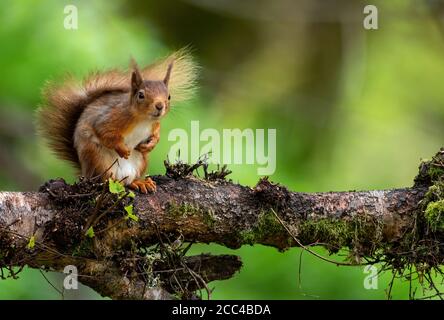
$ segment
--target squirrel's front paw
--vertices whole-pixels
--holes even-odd
[[[152,143],[153,142],[150,142],[146,143],[139,143],[136,147],[135,149],[140,152],[143,153],[147,153],[151,152],[154,148],[156,144]]]
[[[131,151],[130,150],[126,145],[122,144],[121,144],[117,146],[116,145],[115,150],[121,158],[123,158],[128,159],[130,155]]]

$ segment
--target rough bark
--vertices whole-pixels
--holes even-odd
[[[371,255],[381,248],[400,243],[416,222],[422,201],[433,181],[428,174],[430,166],[422,167],[413,187],[378,191],[310,193],[291,192],[286,188],[262,178],[254,189],[220,179],[215,174],[208,180],[193,177],[188,172],[184,174],[153,177],[157,184],[157,193],[145,195],[138,194],[134,200],[134,208],[139,220],[136,224],[112,215],[107,218],[105,232],[95,236],[91,249],[94,254],[85,256],[72,254],[78,248],[67,242],[76,232],[81,233],[85,225],[68,219],[71,213],[69,201],[63,206],[54,201],[54,194],[66,192],[64,182],[54,181],[46,185],[46,192],[0,192],[0,266],[19,266],[28,265],[35,268],[45,267],[60,271],[68,264],[76,265],[80,271],[80,280],[103,295],[118,299],[164,299],[171,298],[172,283],[164,283],[160,286],[147,286],[145,279],[122,272],[121,262],[125,259],[107,259],[111,253],[124,250],[132,246],[147,247],[165,239],[180,239],[179,244],[183,242],[217,243],[230,248],[237,248],[246,244],[259,244],[271,246],[284,250],[292,246],[319,244],[334,252],[345,246],[353,250],[358,259]],[[203,255],[183,258],[181,268],[168,271],[168,264],[157,263],[156,267],[164,273],[174,273],[175,279],[182,284],[188,284],[190,291],[205,287],[208,281],[230,278],[242,265],[236,256],[217,256]],[[31,236],[36,240],[35,248],[28,247]],[[192,283],[185,280],[196,274],[198,278]],[[193,271],[179,274],[184,269]],[[89,195],[77,194],[78,198]],[[438,155],[442,161],[442,151]]]

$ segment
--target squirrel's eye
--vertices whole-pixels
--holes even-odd
[[[138,94],[138,99],[142,100],[146,97],[145,96],[143,91],[139,91]]]
[[[168,102],[171,98],[171,97],[169,94],[168,98]]]

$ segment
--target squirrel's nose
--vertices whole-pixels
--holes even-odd
[[[164,107],[164,106],[162,102],[157,102],[155,105],[156,109],[159,111],[161,111]]]

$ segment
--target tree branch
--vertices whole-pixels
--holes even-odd
[[[439,164],[444,158],[442,149],[432,161],[422,164],[414,186],[407,188],[377,191],[310,193],[291,192],[286,187],[261,179],[254,189],[217,178],[218,174],[206,175],[211,181],[194,177],[186,170],[174,171],[174,166],[166,164],[168,176],[156,176],[157,190],[155,194],[137,195],[133,203],[138,222],[122,218],[122,209],[126,202],[107,212],[101,206],[113,197],[104,190],[104,184],[87,181],[71,186],[58,179],[46,184],[41,192],[0,192],[0,266],[7,267],[28,265],[35,268],[45,267],[60,271],[67,265],[75,265],[79,270],[81,281],[103,295],[118,299],[159,299],[174,298],[173,293],[179,293],[190,299],[190,292],[200,288],[207,288],[206,282],[218,279],[228,279],[242,266],[237,256],[218,256],[204,255],[193,257],[185,256],[184,242],[216,243],[235,249],[246,244],[261,244],[275,247],[281,250],[300,244],[309,245],[320,244],[333,253],[343,248],[349,248],[352,262],[389,262],[392,268],[404,267],[408,263],[427,262],[433,267],[425,255],[406,256],[401,253],[408,247],[426,242],[430,249],[430,240],[439,245],[433,257],[439,266],[443,261],[441,230],[433,230],[423,216],[425,200],[429,201],[430,187],[443,180]],[[98,209],[107,214],[94,228],[95,238],[84,237],[86,222]],[[29,244],[32,237],[35,241],[35,247]]]

